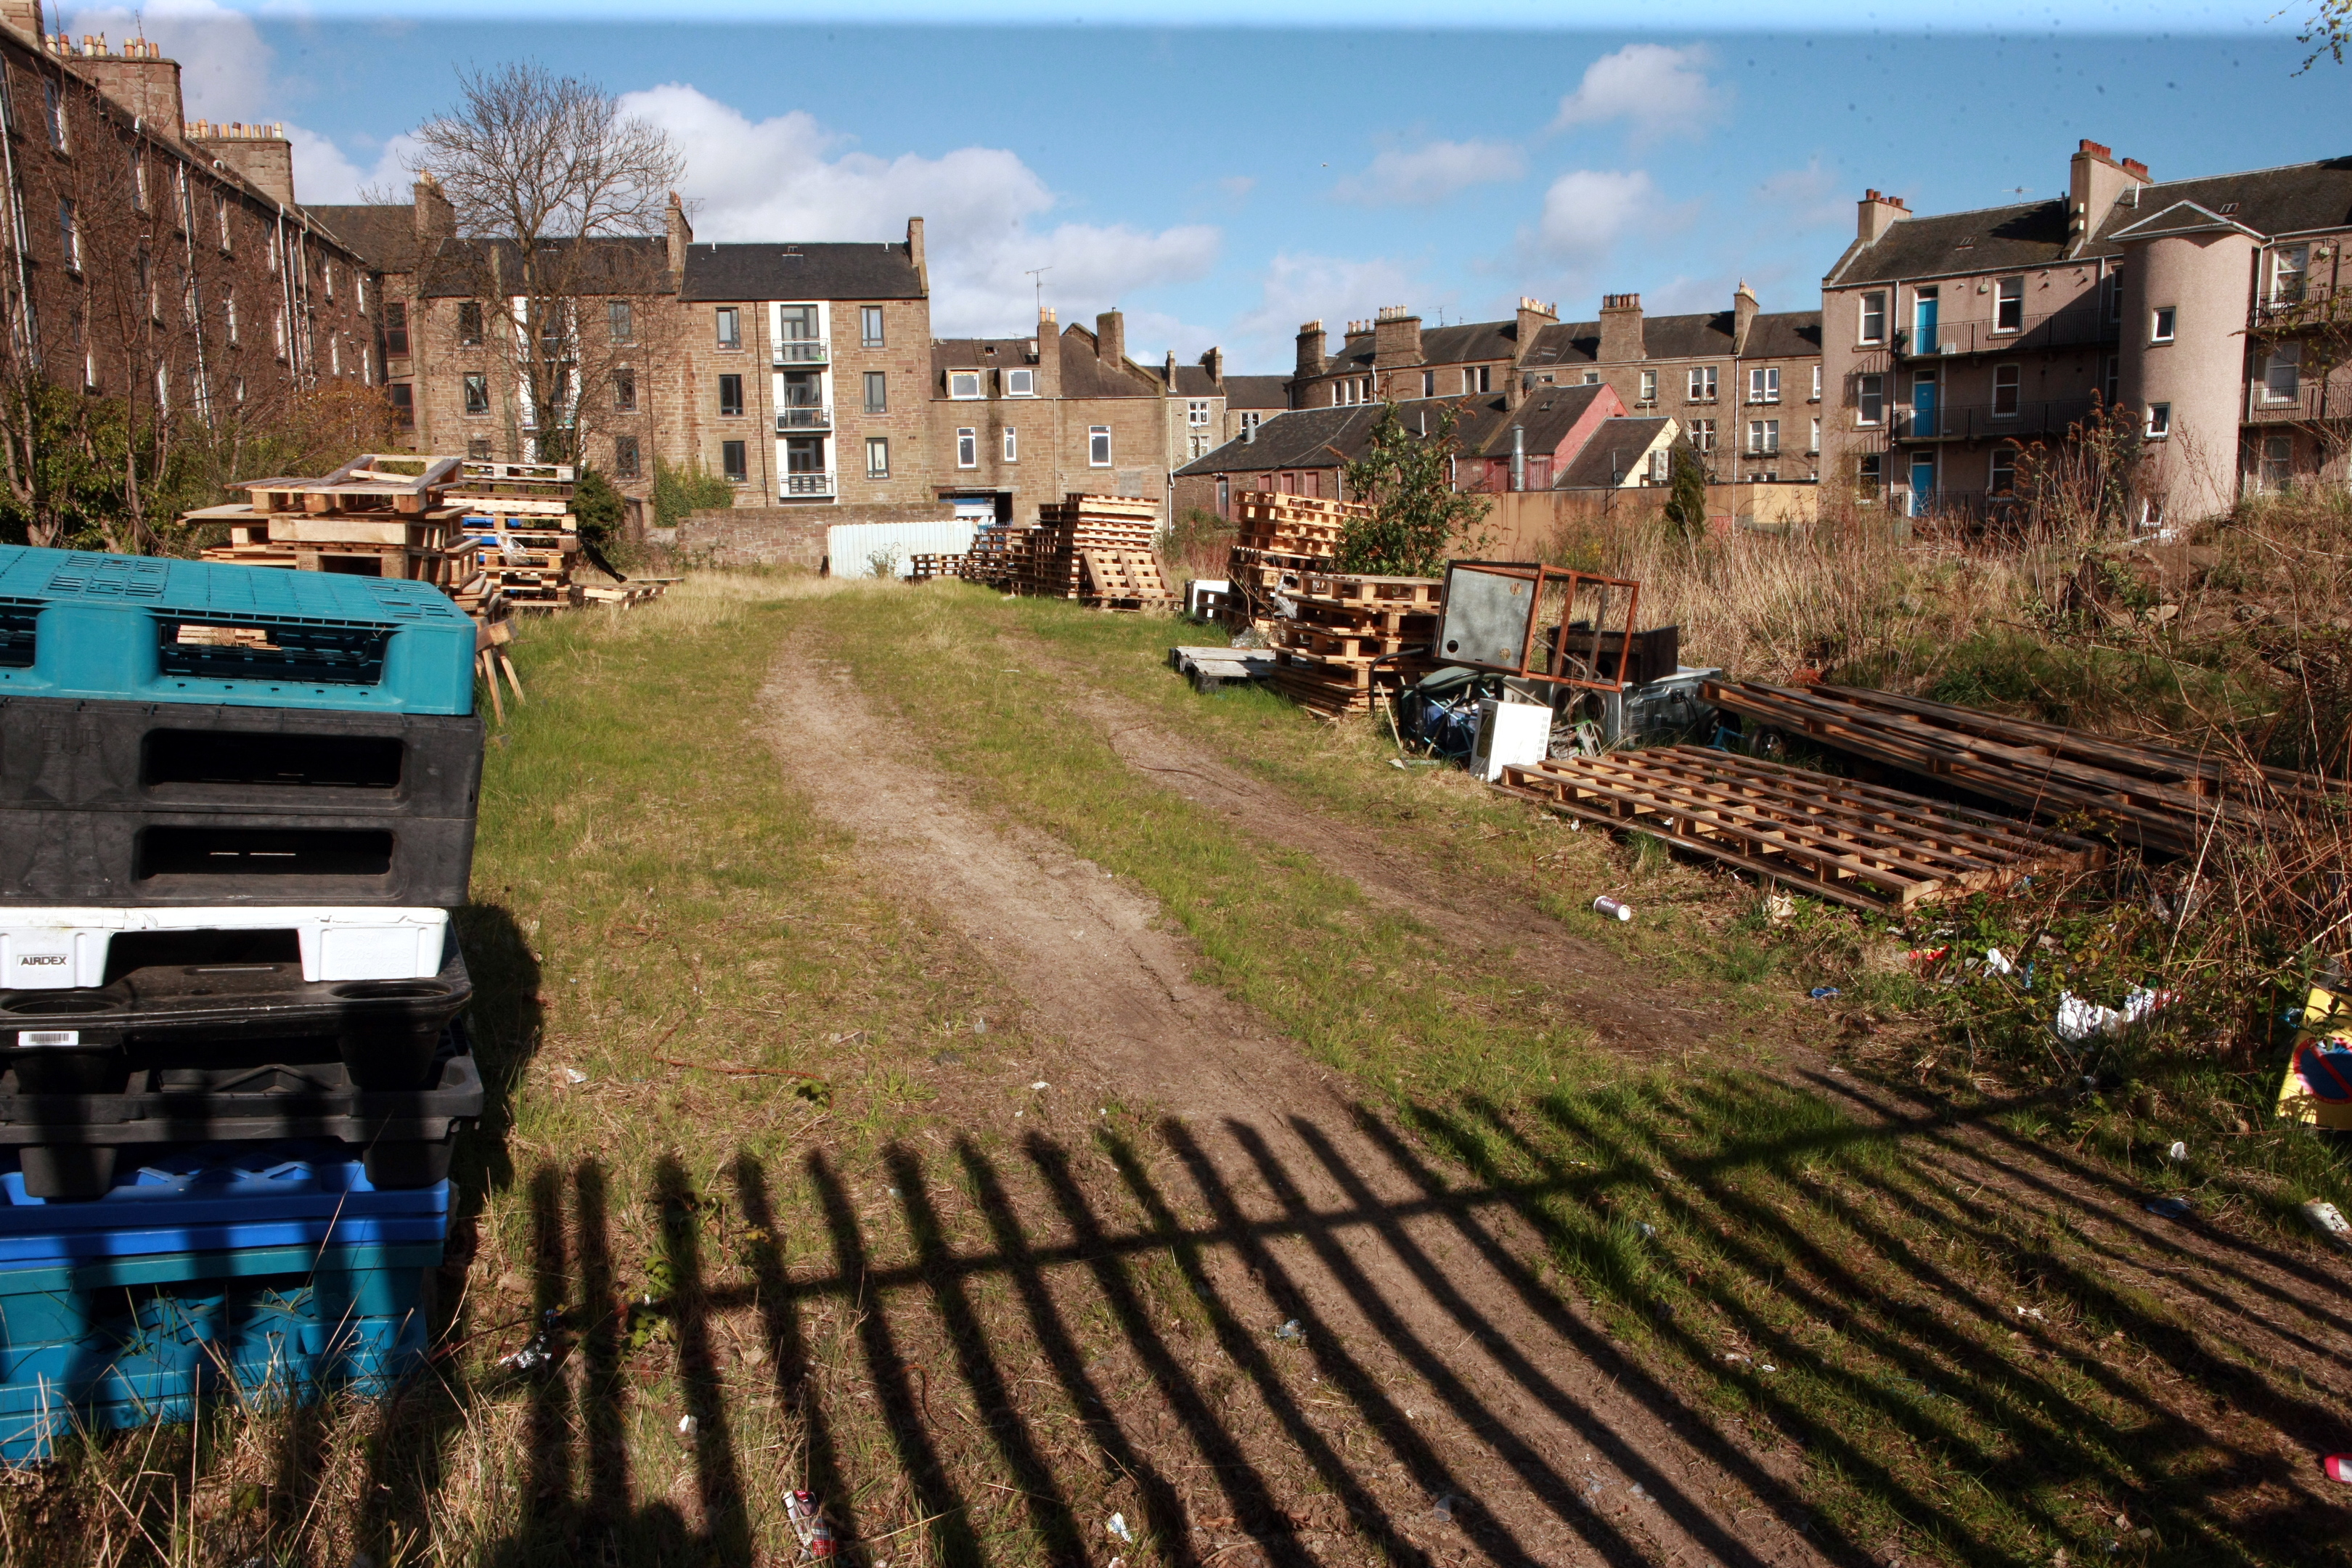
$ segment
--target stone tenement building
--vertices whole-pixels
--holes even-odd
[[[7,139],[8,255],[0,276],[12,369],[64,388],[126,400],[142,425],[159,418],[266,423],[299,390],[337,384],[376,384],[382,366],[372,357],[373,295],[362,259],[294,199],[290,146],[276,126],[215,126],[183,119],[179,65],[142,38],[110,47],[102,37],[45,37],[38,0],[0,0],[0,131]]]
[[[1328,354],[1320,321],[1301,328],[1290,402],[1296,409],[1495,395],[1516,400],[1544,385],[1609,384],[1632,414],[1671,417],[1717,481],[1801,481],[1817,479],[1822,429],[1821,318],[1818,311],[1763,313],[1757,297],[1742,283],[1727,311],[1644,318],[1639,294],[1605,295],[1597,321],[1561,322],[1555,306],[1523,297],[1514,320],[1428,328],[1404,307],[1383,307],[1373,320],[1349,322],[1338,353]]]
[[[2343,254],[2352,237],[2352,158],[2159,184],[2145,165],[2084,140],[2072,158],[2067,197],[1960,213],[1915,217],[1901,200],[1870,190],[1859,204],[1857,237],[1824,279],[1825,372],[1834,391],[1826,469],[1867,500],[1884,496],[1905,513],[1981,510],[2014,491],[2025,447],[2058,437],[2098,410],[2123,407],[2141,440],[2147,522],[2189,521],[2227,509],[2241,493],[2322,479],[2344,483],[2347,437],[2352,435],[2352,292]]]

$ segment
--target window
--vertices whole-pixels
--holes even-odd
[[[2169,433],[2169,403],[2157,403],[2147,405],[2145,430],[2146,437],[2152,439],[2168,437]]]
[[[1035,395],[1035,372],[1030,368],[1008,368],[1003,374],[1003,387],[1006,395],[1026,397]]]
[[[633,435],[621,435],[614,438],[614,470],[615,477],[625,479],[638,478],[641,473],[640,438]]]
[[[2270,299],[2274,305],[2298,302],[2305,298],[2305,282],[2309,256],[2308,246],[2278,247],[2273,253]]]
[[[1007,426],[1002,428],[1002,451],[1003,460],[1007,463],[1015,463],[1019,460],[1018,432],[1015,427]]]
[[[1748,401],[1750,405],[1777,404],[1780,396],[1780,370],[1776,367],[1750,368],[1748,374]]]
[[[2017,448],[2004,446],[1996,447],[1990,455],[1989,472],[1989,492],[1995,496],[2013,494],[2015,488]]]
[[[230,346],[236,346],[239,342],[239,325],[233,284],[224,283],[222,291],[223,299],[226,340]]]
[[[1590,385],[1598,384],[1601,379],[1599,372],[1588,370],[1582,374],[1582,384]]]
[[[144,147],[135,144],[130,150],[130,162],[132,204],[135,210],[144,213],[148,208],[147,167]]]
[[[388,356],[405,357],[410,352],[407,330],[407,316],[405,304],[401,302],[387,302],[383,314],[386,349]]]
[[[883,347],[886,343],[884,309],[877,304],[860,307],[860,333],[861,346],[868,348]]]
[[[1717,399],[1718,382],[1717,366],[1693,367],[1687,374],[1687,402],[1712,402]]]
[[[2163,307],[2153,310],[2149,341],[2153,343],[2168,343],[2175,341],[2176,307]]]
[[[146,317],[152,321],[160,321],[161,316],[159,294],[150,257],[143,250],[135,257],[135,268],[138,290],[143,298]]]
[[[1206,399],[1192,399],[1187,402],[1187,426],[1192,428],[1204,428],[1211,424],[1211,401]]]
[[[1883,454],[1868,453],[1861,456],[1857,468],[1857,498],[1865,501],[1874,501],[1880,497],[1883,480]]]
[[[47,79],[44,82],[47,128],[49,143],[53,149],[61,153],[68,151],[62,89],[58,82]]]
[[[634,314],[632,302],[614,300],[607,303],[608,335],[610,341],[617,345],[634,342]]]
[[[1884,420],[1885,375],[1873,374],[1856,376],[1856,422],[1859,426],[1878,426]]]
[[[457,334],[460,344],[466,346],[480,346],[483,342],[483,311],[480,302],[476,300],[463,300],[457,306]]]
[[[787,494],[825,495],[831,493],[832,487],[826,466],[825,438],[822,437],[790,437],[784,441],[785,490]]]
[[[331,259],[327,259],[322,264],[322,278],[325,296],[331,303],[335,298],[335,268]]]
[[[716,344],[720,350],[737,350],[741,347],[740,328],[740,310],[737,307],[718,307],[715,315]]]
[[[60,198],[58,210],[64,264],[68,270],[79,270],[82,264],[81,249],[77,205],[71,198]]]
[[[1244,411],[1239,417],[1239,426],[1244,432],[1255,432],[1262,422],[1262,414],[1257,411]]]
[[[972,400],[981,398],[983,395],[982,374],[977,370],[952,370],[948,373],[948,389],[950,398],[959,400]]]
[[[739,374],[728,374],[718,376],[719,414],[723,417],[740,416],[743,413],[743,377]]]
[[[1212,438],[1204,435],[1192,435],[1188,441],[1188,455],[1191,459],[1197,459],[1206,456],[1212,447]]]
[[[734,483],[743,483],[748,481],[747,443],[740,439],[721,442],[721,458],[723,473],[726,479]]]
[[[1818,416],[1811,419],[1808,451],[1811,455],[1821,452],[1822,421]]]
[[[217,248],[224,254],[232,253],[232,229],[230,222],[230,204],[226,194],[216,193],[215,196]]]
[[[284,362],[288,353],[288,326],[285,308],[281,305],[273,308],[273,351],[278,359]]]
[[[283,233],[274,227],[270,232],[268,257],[268,268],[272,276],[279,275],[281,268]]]
[[[1465,394],[1481,394],[1491,390],[1490,366],[1465,366],[1462,372],[1463,383],[1462,390]]]
[[[1823,369],[1817,363],[1811,367],[1811,389],[1808,401],[1818,404],[1822,397]]]
[[[1663,448],[1651,451],[1647,464],[1647,482],[1653,485],[1664,485],[1668,479],[1670,460],[1668,452]]]
[[[866,372],[863,376],[864,411],[871,416],[887,413],[887,374],[881,372]]]
[[[489,437],[476,437],[467,438],[467,456],[468,459],[479,461],[491,459],[493,454],[493,445]]]
[[[614,372],[612,378],[614,394],[613,405],[616,413],[635,413],[637,409],[637,395],[634,371],[625,369]]]
[[[2112,354],[2106,357],[2104,378],[2103,401],[2107,407],[2111,408],[2119,402],[2119,376],[2120,356]]]
[[[2274,435],[2264,437],[2259,459],[2256,479],[2258,488],[2267,490],[2284,489],[2290,481],[2293,439],[2289,436]]]
[[[887,437],[874,437],[866,439],[866,473],[868,479],[883,479],[889,478],[889,442]]]
[[[2003,333],[2014,333],[2022,331],[2024,279],[2019,277],[2000,279],[1996,284],[1994,331]]]
[[[2300,368],[2301,344],[2277,344],[2271,352],[2264,366],[2263,383],[2263,402],[2269,404],[2294,402],[2300,395]]]
[[[159,414],[169,415],[171,403],[168,367],[160,364],[156,368],[154,384],[156,408]]]
[[[969,469],[977,468],[977,427],[959,427],[956,433],[956,462],[959,468]]]
[[[2119,264],[2115,272],[2111,274],[2107,281],[2106,319],[2111,323],[2118,323],[2122,321],[2123,280],[2122,269]]]
[[[342,374],[340,362],[340,344],[341,339],[339,334],[330,334],[330,374],[339,376]]]
[[[1776,420],[1750,420],[1748,425],[1748,440],[1747,450],[1749,455],[1777,455],[1780,448],[1780,422]]]
[[[1090,467],[1106,468],[1112,464],[1112,450],[1111,429],[1107,426],[1091,426],[1089,429],[1088,462]]]
[[[1692,447],[1696,451],[1703,454],[1715,451],[1717,441],[1717,423],[1712,418],[1689,421],[1689,431]]]
[[[1872,291],[1862,294],[1859,302],[1858,343],[1865,346],[1883,344],[1886,340],[1886,294],[1883,291]]]
[[[2021,366],[2014,364],[2001,364],[1994,368],[1991,416],[1996,418],[2014,418],[2021,413]]]
[[[410,384],[395,383],[388,385],[386,389],[388,400],[393,408],[395,424],[404,428],[413,426],[415,419],[414,407],[414,388]]]
[[[1654,404],[1657,397],[1658,374],[1655,370],[1644,370],[1640,373],[1639,388],[1639,401],[1645,405]]]
[[[463,378],[463,407],[467,416],[487,416],[489,412],[489,400],[487,373],[464,373]]]

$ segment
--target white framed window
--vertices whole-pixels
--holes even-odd
[[[1436,395],[1435,387],[1436,378],[1436,372],[1424,370],[1422,374],[1421,384],[1421,395],[1424,398],[1433,398]]]
[[[1645,405],[1654,404],[1657,398],[1658,373],[1654,370],[1644,370],[1640,373],[1639,388],[1639,401]]]
[[[154,381],[156,407],[159,414],[168,415],[170,411],[171,393],[168,368],[159,363],[156,369]]]
[[[2169,403],[2154,403],[2147,405],[2144,433],[2148,439],[2168,438],[2169,432]]]
[[[868,479],[888,479],[890,471],[888,437],[872,437],[866,439],[866,469]]]
[[[222,295],[224,310],[225,329],[226,342],[231,346],[237,346],[239,342],[239,324],[233,283],[224,283]]]
[[[130,162],[132,187],[132,202],[134,209],[142,213],[148,210],[147,162],[143,146],[134,144],[130,151]]]
[[[1858,375],[1855,379],[1856,399],[1856,425],[1863,426],[1878,426],[1884,420],[1885,391],[1885,375],[1877,374]]]
[[[982,372],[976,369],[950,370],[948,374],[948,393],[951,400],[977,400],[983,396],[983,380]]]
[[[2291,479],[2293,447],[2293,437],[2284,434],[2264,437],[2260,454],[2256,477],[2257,487],[2266,491],[2285,489]]]
[[[1490,366],[1465,366],[1462,373],[1463,384],[1462,389],[1465,394],[1475,395],[1491,391],[1490,375]]]
[[[288,347],[287,321],[285,308],[281,305],[275,308],[273,313],[273,347],[276,357],[281,361],[287,358]]]
[[[969,469],[977,468],[977,427],[959,427],[956,433],[956,462],[959,468]]]
[[[1808,401],[1818,404],[1822,399],[1823,369],[1822,365],[1816,363],[1811,367],[1811,389]]]
[[[2123,284],[2122,268],[2119,263],[2107,280],[2106,318],[2110,323],[2118,323],[2122,321]]]
[[[2262,397],[2265,404],[2290,403],[2300,396],[2300,364],[2302,347],[2301,343],[2283,343],[2273,346],[2263,365]]]
[[[2016,364],[2000,364],[1994,368],[1991,416],[1995,418],[2014,418],[2021,413],[2021,367]]]
[[[1689,421],[1689,437],[1694,449],[1701,454],[1714,452],[1717,443],[1717,422],[1711,418]]]
[[[2309,246],[2281,246],[2273,251],[2270,289],[2270,302],[2280,304],[2299,302],[2305,296],[2305,286],[2309,257]]]
[[[1780,449],[1780,421],[1769,420],[1752,420],[1748,423],[1748,454],[1754,456],[1777,455]]]
[[[860,308],[861,346],[870,348],[886,346],[884,309],[877,305],[867,305]]]
[[[1670,454],[1662,447],[1652,451],[1649,455],[1647,465],[1647,482],[1653,485],[1662,485],[1667,482],[1670,469]]]
[[[1207,455],[1212,446],[1212,439],[1209,436],[1197,434],[1190,437],[1188,444],[1189,458],[1195,460]]]
[[[66,115],[61,86],[53,79],[46,79],[44,82],[47,128],[49,142],[53,149],[61,153],[68,151]]]
[[[2176,307],[2158,307],[2151,312],[2150,343],[2168,343],[2175,342]]]
[[[1863,293],[1859,298],[1858,324],[1858,343],[1865,346],[1884,344],[1886,340],[1887,295],[1883,291],[1874,290]]]
[[[1879,499],[1883,483],[1884,465],[1884,454],[1868,453],[1861,456],[1857,465],[1857,499],[1866,503],[1875,502]]]
[[[1211,422],[1211,401],[1206,399],[1190,399],[1187,404],[1187,426],[1192,428],[1206,428]]]
[[[215,202],[218,250],[224,254],[232,254],[232,227],[230,222],[230,205],[226,194],[215,193]],[[273,247],[273,271],[275,267]]]
[[[1822,448],[1822,421],[1818,417],[1812,417],[1810,422],[1810,431],[1808,450],[1809,454],[1818,454]]]
[[[741,346],[740,307],[724,306],[715,309],[715,345],[721,350],[739,350]]]
[[[2111,409],[2119,400],[2120,355],[2111,354],[2106,356],[2103,379],[2103,403]]]
[[[1691,368],[1687,374],[1687,400],[1691,402],[1712,402],[1717,399],[1718,387],[1718,370],[1715,365]]]
[[[2015,333],[2022,331],[2024,280],[2022,277],[1999,279],[1996,285],[1994,329],[1995,333]]]
[[[1994,448],[1990,456],[1988,492],[1995,496],[2010,495],[2015,490],[2017,447],[2001,446]]]
[[[1112,465],[1112,435],[1110,426],[1098,425],[1088,427],[1088,462],[1090,467],[1107,468]]]
[[[1748,371],[1748,402],[1752,405],[1777,404],[1780,399],[1780,373],[1777,367],[1754,367]]]
[[[1598,384],[1601,380],[1600,373],[1595,370],[1587,370],[1582,374],[1581,384],[1587,385]]]
[[[1003,374],[1005,395],[1026,397],[1035,395],[1035,372],[1032,367],[1007,368]]]
[[[1019,461],[1019,440],[1017,427],[1008,426],[1002,428],[1002,455],[1003,462],[1013,463]]]
[[[72,198],[60,198],[58,207],[63,262],[68,270],[78,271],[82,268],[82,251],[77,203]]]
[[[1239,427],[1245,432],[1252,432],[1258,428],[1262,422],[1263,415],[1258,411],[1244,411],[1239,416]]]

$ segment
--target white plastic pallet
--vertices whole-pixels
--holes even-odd
[[[448,911],[435,908],[262,906],[205,908],[22,908],[0,910],[0,989],[55,989],[103,984],[110,942],[119,933],[217,930],[292,930],[297,934],[306,983],[431,978],[442,968]]]

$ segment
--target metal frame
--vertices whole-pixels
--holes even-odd
[[[1447,657],[1444,662],[1577,689],[1608,692],[1622,691],[1638,615],[1640,583],[1538,563],[1493,563],[1448,561],[1447,577],[1455,570],[1528,582],[1532,584],[1527,626],[1521,640],[1522,658],[1518,667]],[[1531,668],[1548,586],[1564,584],[1560,617],[1549,647],[1551,670]],[[1571,654],[1568,647],[1575,597],[1587,585],[1599,588],[1601,597],[1589,634],[1577,634],[1580,644],[1589,640],[1586,658]],[[1573,667],[1594,672],[1599,667],[1603,636],[1617,635],[1619,679],[1606,680],[1560,673]],[[1622,588],[1627,591],[1622,630],[1612,634],[1607,626],[1610,590]],[[1440,604],[1440,624],[1443,627],[1444,605]]]

